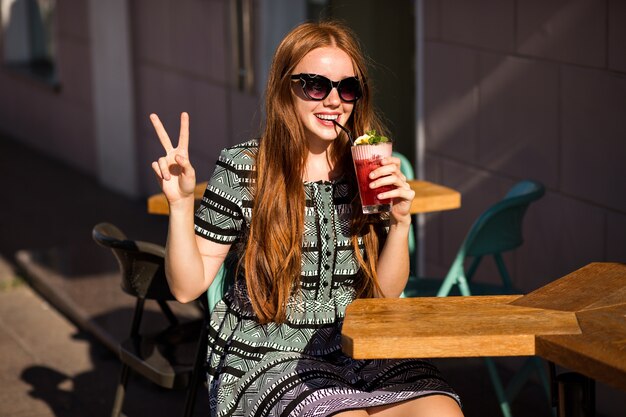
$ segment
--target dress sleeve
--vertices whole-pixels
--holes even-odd
[[[227,149],[221,152],[217,161],[215,170],[208,184],[195,215],[195,233],[214,242],[228,244],[235,242],[240,233],[243,221],[242,206],[242,195],[239,171],[235,162]]]

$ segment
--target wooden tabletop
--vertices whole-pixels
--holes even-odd
[[[357,359],[376,358],[511,356],[538,355],[557,364],[626,391],[626,264],[614,263],[592,263],[525,296],[426,297],[401,299],[360,299],[348,306],[342,331],[343,351]]]
[[[407,180],[408,183],[415,192],[415,197],[411,206],[411,213],[416,214],[425,213],[448,210],[460,208],[461,204],[461,196],[460,192],[450,188],[424,180]]]
[[[416,194],[411,206],[411,213],[416,214],[455,209],[461,207],[461,196],[459,192],[453,189],[427,181],[415,180],[407,181]],[[165,215],[169,215],[169,207],[164,194],[160,193],[149,197],[147,204],[148,213]],[[207,186],[207,182],[202,182],[197,185],[194,191],[196,201],[200,200]]]

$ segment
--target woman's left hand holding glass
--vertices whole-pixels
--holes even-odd
[[[399,158],[391,156],[383,158],[381,162],[383,165],[370,173],[370,187],[374,189],[387,185],[391,185],[394,189],[389,191],[381,192],[378,197],[380,199],[392,199],[392,208],[390,214],[390,219],[392,223],[403,224],[411,224],[411,218],[410,207],[415,194],[408,183],[406,177],[401,173],[400,166],[401,162]]]

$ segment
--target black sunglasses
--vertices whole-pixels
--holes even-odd
[[[292,80],[300,80],[303,93],[308,99],[316,101],[322,101],[329,95],[333,88],[336,88],[340,98],[342,101],[350,103],[357,101],[361,96],[361,85],[357,77],[348,77],[338,81],[333,81],[321,75],[301,73],[290,76]]]

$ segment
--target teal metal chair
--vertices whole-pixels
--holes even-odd
[[[411,254],[410,259],[410,272],[411,276],[415,276],[417,271],[415,263],[416,237],[415,235],[414,222],[412,222],[411,227],[408,238],[409,252]],[[393,156],[399,158],[401,161],[401,173],[405,176],[407,180],[415,180],[415,175],[413,167],[410,161],[402,154],[398,152],[393,152]]]
[[[520,247],[523,242],[522,225],[524,216],[529,205],[543,196],[545,192],[544,186],[536,181],[525,180],[517,183],[509,190],[503,199],[490,207],[475,221],[462,243],[446,276],[443,280],[421,278],[417,279],[411,279],[406,291],[408,296],[414,296],[435,295],[439,296],[456,295],[511,294],[514,290],[509,273],[502,258],[502,254]],[[500,274],[501,284],[488,284],[472,282],[472,278],[485,256],[492,256]],[[472,261],[466,273],[465,265],[468,259]]]
[[[207,309],[209,318],[215,306],[224,296],[226,292],[232,283],[233,278],[230,274],[231,268],[224,263],[219,270],[211,285],[207,291]]]
[[[197,350],[191,380],[191,387],[187,394],[184,416],[192,415],[193,411],[193,404],[195,404],[195,397],[200,381],[206,374],[206,367],[207,349],[210,348],[207,344],[208,340],[208,328],[211,314],[214,309],[216,304],[221,300],[233,281],[233,277],[231,272],[235,270],[230,263],[234,259],[229,256],[219,269],[217,274],[206,293],[206,297],[199,297],[203,305],[205,314],[202,331],[200,335],[200,339],[202,343]]]
[[[545,187],[537,181],[524,180],[517,183],[509,190],[502,200],[489,207],[473,224],[461,245],[446,276],[441,280],[412,276],[405,290],[405,296],[409,297],[413,296],[486,295],[521,293],[514,289],[510,276],[503,259],[502,254],[520,247],[523,242],[522,228],[524,216],[530,204],[544,196]],[[550,387],[549,378],[542,362],[536,357],[529,357],[505,388],[497,371],[495,364],[491,358],[485,358],[486,365],[499,402],[502,413],[505,417],[512,416],[509,403],[515,398],[533,370],[537,371],[545,388],[548,399],[550,399]],[[474,282],[472,279],[484,258],[492,256],[500,276],[500,283],[492,284]]]

